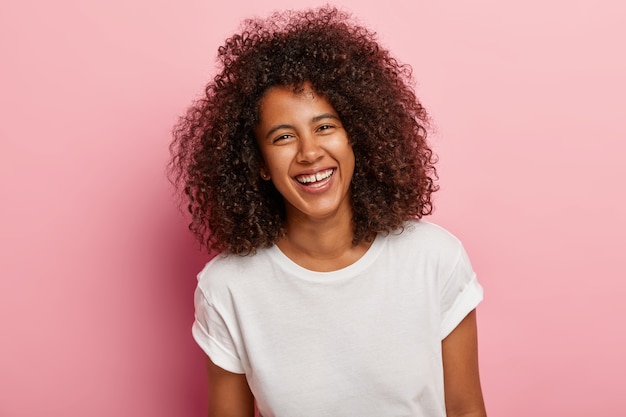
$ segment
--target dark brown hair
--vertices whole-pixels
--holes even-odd
[[[193,104],[174,128],[170,169],[173,180],[185,193],[192,219],[189,228],[209,250],[247,255],[259,248],[273,245],[282,234],[285,214],[283,200],[272,184],[260,178],[261,156],[253,131],[258,119],[259,101],[270,87],[280,85],[299,89],[306,81],[335,108],[350,139],[355,155],[355,170],[352,181],[353,243],[373,239],[376,233],[400,229],[406,220],[430,214],[432,210],[431,194],[437,190],[433,154],[426,141],[427,113],[415,95],[412,85],[411,68],[398,62],[377,41],[375,33],[354,22],[349,14],[328,6],[317,9],[276,13],[266,19],[251,19],[244,21],[241,31],[226,40],[218,51],[220,71],[206,87],[205,97]]]

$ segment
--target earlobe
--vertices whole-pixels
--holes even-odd
[[[266,172],[264,168],[263,167],[260,171],[260,175],[262,179],[266,181],[270,180],[270,175]]]

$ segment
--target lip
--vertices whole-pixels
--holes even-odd
[[[314,169],[303,171],[292,177],[293,182],[296,184],[297,188],[307,193],[313,194],[317,194],[322,193],[329,189],[334,181],[335,175],[337,172],[337,167],[326,167],[324,168]],[[301,183],[296,178],[303,175],[315,175],[321,172],[329,171],[327,170],[332,170],[332,172],[328,178],[319,182],[323,183],[318,185],[313,186]]]
[[[304,175],[312,175],[316,174],[320,172],[326,171],[330,169],[332,169],[336,171],[337,167],[333,166],[327,166],[329,167],[324,167],[306,170],[299,172],[293,176],[294,179],[299,176]]]
[[[335,170],[334,168],[327,168],[329,169],[318,170],[314,172],[308,173],[302,173],[295,176],[294,179],[299,182],[304,184],[308,183],[312,183],[316,182],[321,181],[333,175]]]

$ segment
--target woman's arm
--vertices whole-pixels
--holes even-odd
[[[442,350],[444,373],[445,402],[448,417],[485,417],[486,413],[479,378],[476,313],[473,309],[442,342]]]
[[[245,374],[238,374],[227,371],[216,365],[207,357],[207,370],[209,381],[209,417],[254,417],[254,398],[250,390],[246,379]]]

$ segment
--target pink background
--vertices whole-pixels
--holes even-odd
[[[280,8],[318,5],[305,0],[230,1],[219,7],[208,1],[101,0],[83,1],[8,0],[0,7],[0,196],[0,417],[42,416],[205,416],[205,383],[202,354],[190,337],[195,274],[206,260],[188,234],[164,174],[171,126],[212,74],[216,48],[244,17]],[[626,8],[620,0],[426,2],[345,0],[340,2],[373,28],[400,59],[413,65],[419,93],[437,123],[433,143],[440,156],[441,190],[434,219],[464,240],[486,290],[486,302],[479,308],[482,381],[491,417],[623,416],[626,367],[623,320],[626,315],[624,190],[626,66],[624,50]]]

